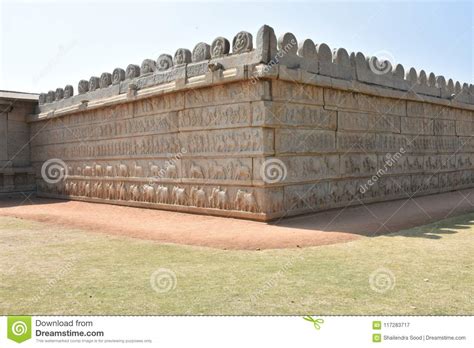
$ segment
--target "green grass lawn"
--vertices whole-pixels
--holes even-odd
[[[474,213],[390,235],[362,239],[347,243],[301,249],[254,251],[228,251],[177,245],[165,245],[155,242],[68,229],[14,218],[0,217],[0,314],[234,314],[391,314],[410,315],[474,314],[473,291]],[[168,292],[156,292],[151,285],[150,278],[160,268],[173,271],[177,279]],[[369,282],[371,275],[380,276],[377,282]],[[159,288],[168,285],[164,282],[153,284]],[[388,272],[388,278],[383,277],[383,272]]]

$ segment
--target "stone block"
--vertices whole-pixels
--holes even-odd
[[[335,131],[296,129],[280,128],[275,130],[275,150],[277,154],[290,153],[325,153],[335,151]]]

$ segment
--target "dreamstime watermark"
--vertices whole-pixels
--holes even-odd
[[[60,159],[54,158],[48,160],[44,162],[41,168],[41,175],[44,181],[50,184],[54,184],[58,183],[66,178],[68,174],[68,169],[64,161]]]
[[[26,334],[28,331],[28,327],[26,323],[22,321],[17,321],[12,324],[11,329],[14,335],[19,336]]]
[[[30,316],[9,316],[7,320],[7,338],[15,342],[20,343],[29,340],[32,336],[32,321]]]
[[[287,176],[287,168],[283,161],[275,158],[271,158],[264,161],[261,166],[260,171],[260,175],[265,183],[270,184],[281,182],[285,180]]]
[[[390,270],[386,268],[381,267],[376,270],[370,274],[369,279],[370,288],[374,291],[380,293],[384,293],[391,290],[395,287],[395,277],[394,273]]]
[[[392,71],[392,70],[395,65],[395,60],[393,56],[390,52],[386,51],[379,51],[372,55],[369,59],[369,67],[371,71],[375,74],[379,75],[383,75],[388,73]]]
[[[165,268],[160,268],[153,272],[150,278],[150,284],[153,290],[158,293],[163,294],[161,293],[166,293],[172,291],[176,288],[177,284],[177,279],[176,275],[172,270]]]
[[[183,156],[187,153],[187,149],[183,147],[179,152],[175,154],[168,160],[164,164],[162,168],[160,168],[156,165],[150,163],[150,167],[151,173],[150,179],[161,179],[165,177],[169,177],[174,178],[178,176],[177,167],[178,162],[180,161]],[[152,180],[148,183],[152,185]]]
[[[250,295],[250,302],[254,303],[265,295],[266,292],[273,288],[277,287],[279,282],[284,276],[286,272],[287,272],[293,267],[296,260],[297,259],[292,259],[286,263],[283,267],[273,274],[269,280],[265,282],[265,284]],[[297,258],[299,260],[305,259],[301,256]]]
[[[279,64],[280,60],[286,55],[295,47],[297,46],[297,41],[293,38],[287,42],[280,50],[278,50],[274,57],[267,63],[259,73],[264,74],[266,74],[271,71],[274,66]],[[260,79],[259,75],[253,74],[250,79],[251,84],[256,84]]]
[[[76,261],[75,257],[73,259],[69,261],[55,273],[53,277],[52,277],[47,281],[47,285],[43,287],[39,290],[38,294],[33,297],[32,302],[35,303],[39,302],[43,296],[47,294],[51,289],[69,273],[70,273],[76,262]]]
[[[377,170],[376,174],[371,177],[367,182],[366,184],[360,186],[359,191],[363,194],[372,186],[376,183],[377,183],[380,178],[384,176],[393,165],[395,165],[405,152],[405,148],[400,148],[400,150],[396,153],[392,155],[393,154],[387,154],[384,163],[383,167],[378,170]]]
[[[53,59],[50,60],[44,68],[39,71],[39,73],[34,76],[32,80],[33,84],[35,85],[46,75],[60,62],[62,58],[68,54],[77,44],[77,40],[73,40],[65,45],[59,45],[57,54],[55,55]]]

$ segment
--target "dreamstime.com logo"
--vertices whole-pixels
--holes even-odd
[[[270,184],[281,182],[285,180],[287,176],[287,168],[285,164],[280,160],[275,158],[271,158],[264,161],[261,166],[260,171],[260,175],[265,183]]]
[[[374,291],[380,293],[384,293],[391,290],[395,287],[395,277],[394,273],[390,270],[386,268],[381,267],[376,270],[370,274],[369,279],[370,288]]]
[[[12,316],[8,318],[7,323],[8,327],[7,332],[7,338],[18,343],[21,343],[31,338],[32,334],[30,333],[32,332],[31,323],[32,321],[30,316]]]
[[[153,290],[158,293],[166,293],[175,289],[177,284],[177,279],[176,275],[172,270],[165,268],[161,268],[152,273],[150,280],[150,284]]]
[[[375,74],[379,75],[383,75],[388,73],[392,71],[392,70],[395,65],[395,60],[393,56],[390,52],[386,51],[378,51],[373,56],[369,58],[369,66],[371,71]]]
[[[68,174],[67,169],[65,162],[60,159],[54,158],[55,159],[50,159],[44,162],[41,169],[41,175],[44,181],[50,184],[55,184],[65,179]]]

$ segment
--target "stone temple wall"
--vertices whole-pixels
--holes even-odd
[[[26,115],[30,114],[34,111],[37,104],[38,95],[27,93],[0,91],[0,197],[4,195],[19,194],[23,193],[26,197],[35,190],[35,175],[30,163],[29,130],[29,126],[26,122]]]
[[[341,49],[332,50],[326,45],[306,40],[299,44],[292,33],[284,34],[277,40],[272,28],[264,25],[257,34],[255,43],[250,33],[240,31],[231,42],[219,36],[211,45],[200,43],[193,50],[179,49],[174,56],[162,55],[156,60],[146,59],[140,66],[134,65],[79,82],[76,96],[71,85],[40,95],[37,112],[29,116],[32,164],[36,171],[38,195],[215,215],[267,220],[343,206],[422,195],[474,186],[474,87],[410,68],[406,74],[403,66]]]

